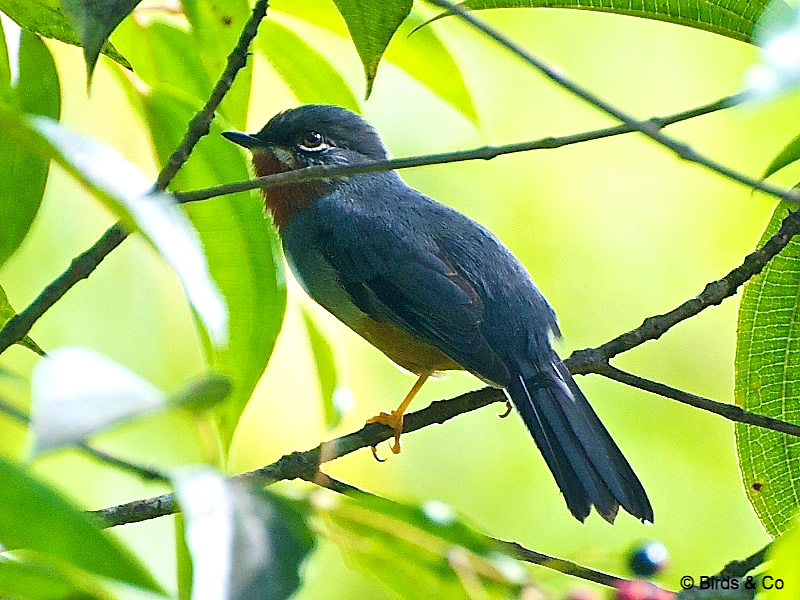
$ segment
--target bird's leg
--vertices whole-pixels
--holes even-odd
[[[421,374],[416,382],[399,406],[394,410],[389,413],[382,412],[366,421],[367,424],[376,423],[380,423],[388,426],[392,428],[394,432],[394,444],[389,445],[394,454],[399,454],[401,450],[400,443],[400,438],[403,428],[404,413],[418,392],[432,373],[432,371],[426,371]],[[377,458],[375,447],[372,447],[373,453]]]

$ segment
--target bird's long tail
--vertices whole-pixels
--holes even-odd
[[[507,388],[513,402],[550,468],[572,514],[581,521],[587,517],[593,504],[601,517],[612,523],[620,506],[641,520],[653,522],[653,510],[642,484],[562,362],[556,356],[554,369],[531,377],[514,376]]]

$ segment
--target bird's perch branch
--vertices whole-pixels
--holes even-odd
[[[573,374],[596,373],[631,383],[650,391],[662,385],[624,372],[607,364],[612,357],[660,336],[672,327],[735,294],[737,288],[750,278],[760,272],[770,259],[783,249],[792,237],[800,231],[800,213],[792,212],[785,218],[779,231],[760,248],[746,257],[742,264],[723,277],[708,284],[702,293],[669,312],[646,319],[643,324],[597,347],[575,351],[565,362]],[[259,485],[268,485],[280,480],[313,478],[320,465],[365,447],[374,446],[392,436],[391,429],[382,425],[370,424],[355,432],[321,444],[311,450],[287,454],[272,464],[238,476]],[[446,421],[460,414],[472,411],[495,402],[505,401],[505,395],[499,390],[484,388],[452,399],[436,401],[423,410],[408,414],[405,419],[404,432],[409,432]],[[172,494],[166,494],[158,497],[139,500],[94,512],[108,527],[156,518],[175,512],[176,508]],[[680,394],[663,394],[691,405],[717,414],[727,419],[775,430],[791,435],[800,436],[797,426],[749,412],[731,405],[680,392]]]

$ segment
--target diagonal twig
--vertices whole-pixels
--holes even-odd
[[[465,8],[448,0],[428,0],[434,4],[445,9],[508,50],[551,80],[582,100],[671,150],[682,159],[695,163],[716,172],[725,177],[795,204],[800,203],[800,190],[782,188],[738,172],[696,151],[688,145],[676,140],[665,134],[656,126],[646,121],[640,121],[568,78],[564,74],[533,55],[512,40],[473,15]]]

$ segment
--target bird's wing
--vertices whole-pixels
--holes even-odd
[[[322,253],[338,274],[340,282],[358,308],[377,321],[388,321],[432,345],[472,372],[490,381],[501,382],[505,379],[506,369],[499,357],[490,349],[480,327],[485,314],[484,304],[477,290],[453,265],[444,251],[424,229],[408,227],[356,211],[337,212],[335,221],[327,221],[318,239]]]

